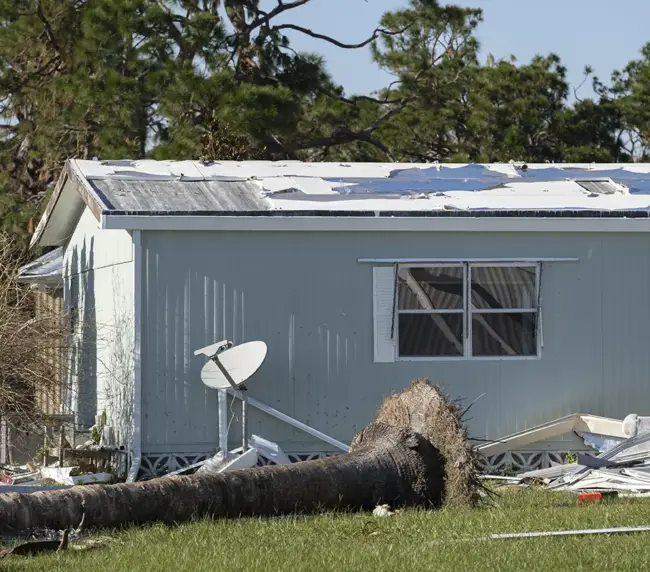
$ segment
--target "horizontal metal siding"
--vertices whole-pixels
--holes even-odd
[[[576,411],[619,417],[631,412],[650,413],[650,367],[648,363],[650,267],[646,235],[463,233],[292,233],[144,232],[145,255],[144,344],[145,445],[151,452],[207,449],[216,446],[217,411],[215,393],[202,387],[198,374],[203,360],[192,355],[193,350],[218,339],[263,340],[270,346],[267,360],[250,385],[251,395],[345,442],[369,421],[383,397],[423,375],[442,385],[452,396],[472,400],[485,393],[472,411],[471,432],[476,438],[495,438]],[[543,284],[544,351],[541,360],[373,363],[372,321],[372,265],[357,263],[359,257],[461,258],[578,257],[580,262],[545,265]],[[323,445],[254,411],[251,430],[278,441],[289,450],[321,450]]]

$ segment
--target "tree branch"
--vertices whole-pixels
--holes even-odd
[[[335,94],[322,88],[318,88],[318,92],[326,96],[337,100],[347,104],[356,106],[358,102],[365,101],[382,105],[394,104],[398,104],[402,102],[404,98],[391,99],[385,98],[381,99],[366,95],[356,95],[349,98],[342,95]]]
[[[308,28],[304,28],[295,24],[281,24],[278,26],[273,26],[272,30],[294,30],[318,40],[323,40],[340,48],[343,48],[349,50],[355,50],[366,46],[379,37],[380,28],[376,29],[369,38],[355,44],[347,44],[324,34],[320,34]]]
[[[289,29],[300,32],[313,38],[322,40],[344,49],[357,49],[365,47],[377,39],[381,35],[397,35],[404,32],[408,27],[398,31],[391,31],[380,28],[376,28],[373,32],[371,36],[361,42],[352,44],[339,41],[329,36],[315,32],[307,28],[293,24],[282,24],[270,28],[273,30]]]
[[[267,25],[271,20],[284,12],[291,10],[304,5],[312,0],[295,0],[288,3],[284,3],[283,0],[277,0],[278,2],[277,6],[268,13],[260,11],[258,16],[250,23],[248,24],[247,29],[248,33],[262,26]]]
[[[188,47],[186,40],[183,36],[182,32],[176,27],[176,22],[182,22],[182,18],[172,12],[172,11],[163,0],[156,0],[156,3],[168,18],[167,25],[168,32],[177,45],[179,50],[178,57],[179,61],[193,61],[195,54],[195,49]]]
[[[60,47],[55,37],[53,30],[49,21],[45,15],[42,6],[41,0],[37,0],[36,5],[38,18],[42,22],[46,36],[50,45],[55,51],[60,58],[62,57]]]
[[[392,108],[387,111],[374,121],[371,125],[360,131],[354,131],[344,126],[335,131],[332,135],[317,137],[310,139],[304,139],[293,144],[289,145],[282,144],[277,138],[274,139],[275,143],[280,145],[282,152],[289,153],[295,153],[296,151],[310,149],[320,147],[329,147],[356,142],[364,142],[373,145],[383,152],[393,161],[393,155],[387,146],[372,136],[374,132],[379,128],[387,121],[403,110],[409,103],[411,99],[404,99],[400,105]]]

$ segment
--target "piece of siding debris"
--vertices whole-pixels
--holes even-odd
[[[619,461],[609,460],[594,456],[579,452],[577,454],[577,464],[580,465],[591,468],[604,468],[629,466],[632,465],[639,464],[644,460],[638,459],[627,461]]]
[[[540,532],[519,533],[507,534],[494,534],[481,538],[482,540],[511,539],[537,538],[539,537],[566,536],[592,535],[607,534],[625,534],[643,532],[650,532],[650,526],[640,526],[638,527],[622,527],[595,529],[573,530],[562,531]]]
[[[491,534],[486,536],[478,537],[470,537],[446,540],[442,539],[429,542],[430,545],[434,545],[465,542],[487,541],[494,540],[517,540],[547,537],[584,536],[597,535],[628,534],[646,532],[650,532],[650,526],[641,526],[637,527],[622,527],[610,528],[554,531],[542,532],[508,533]]]

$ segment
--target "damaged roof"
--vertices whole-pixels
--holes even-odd
[[[63,249],[60,247],[54,249],[20,268],[18,276],[19,283],[29,284],[35,287],[59,287],[62,283],[63,255]]]
[[[110,179],[90,179],[89,182],[108,210],[114,213],[128,213],[217,212],[224,211],[241,212],[270,210],[271,207],[261,194],[258,187],[253,183],[245,180],[211,180],[187,182],[174,180],[170,181]]]
[[[600,211],[650,209],[650,165],[594,165],[436,164],[333,163],[271,162],[255,161],[245,162],[145,161],[75,161],[74,166],[102,200],[102,210],[132,213],[167,212],[202,213],[227,212],[276,211],[320,212],[327,211],[412,211],[416,212],[453,210],[522,211],[596,210]]]
[[[70,160],[36,232],[35,241],[45,244],[59,244],[82,208],[88,207],[98,220],[115,216],[168,216],[363,217],[542,217],[650,218],[650,164],[514,164],[307,163],[298,161],[225,161],[213,162],[191,161],[92,161]]]

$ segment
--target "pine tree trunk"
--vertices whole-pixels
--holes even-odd
[[[110,527],[153,522],[179,523],[197,517],[269,516],[282,514],[311,513],[323,510],[355,510],[372,509],[377,505],[438,507],[443,504],[446,492],[445,460],[423,427],[418,432],[406,424],[399,425],[390,423],[395,401],[386,400],[390,405],[387,416],[386,411],[356,437],[350,453],[320,460],[234,471],[227,473],[200,473],[184,477],[166,477],[140,483],[127,484],[78,486],[68,490],[27,494],[0,495],[0,533],[17,533],[42,528],[61,529],[78,526],[83,517],[85,527]],[[420,419],[415,410],[409,405],[409,418]],[[418,410],[423,408],[412,400]]]

